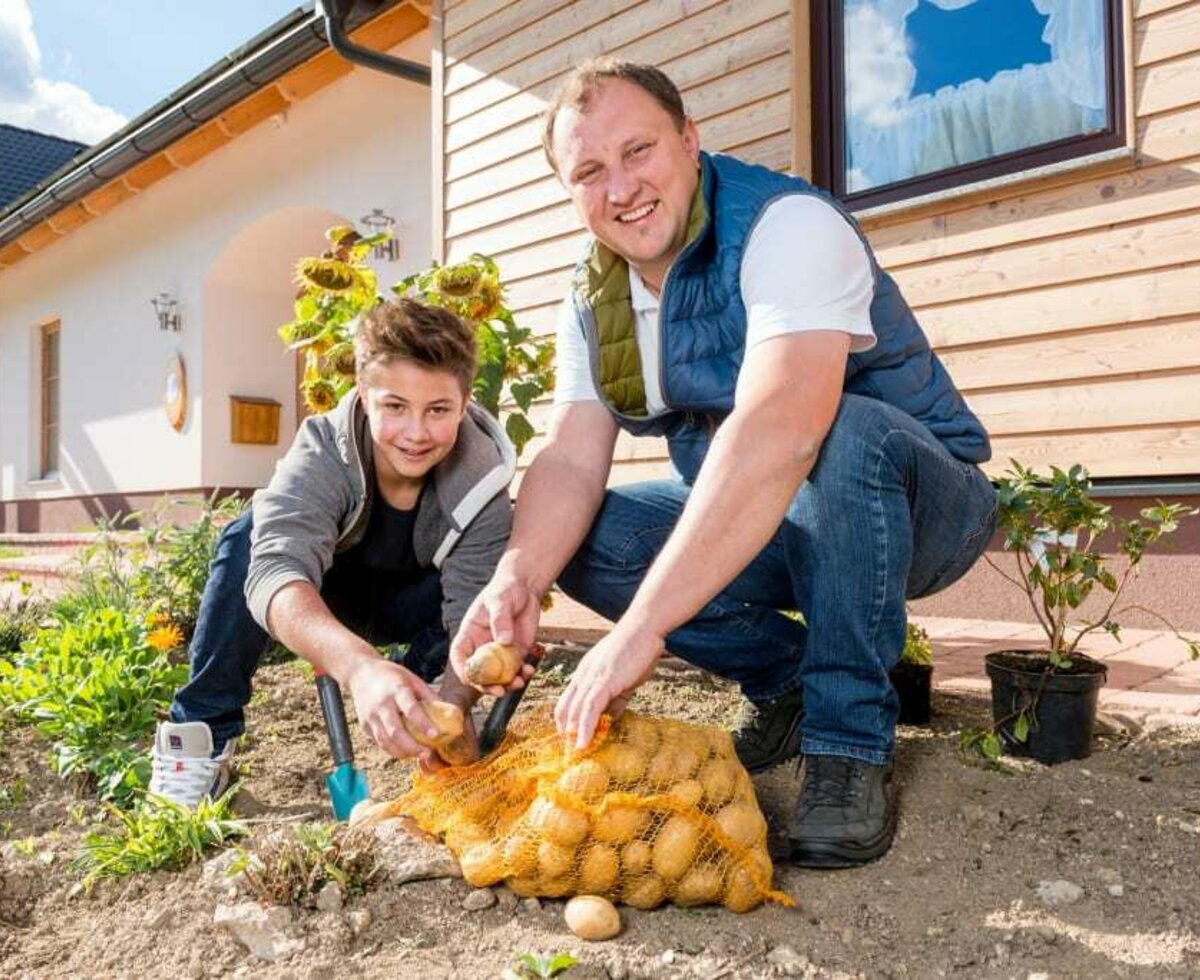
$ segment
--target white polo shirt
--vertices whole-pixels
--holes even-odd
[[[866,351],[877,341],[868,315],[874,292],[874,280],[865,245],[844,217],[824,199],[808,194],[786,196],[767,206],[746,243],[740,271],[740,287],[747,318],[746,351],[772,337],[807,330],[842,330],[851,336],[851,352]],[[600,400],[588,365],[587,344],[576,324],[569,298],[560,310],[556,344],[557,370],[555,404]],[[665,413],[660,384],[659,301],[631,267],[630,272],[631,297],[649,416]]]

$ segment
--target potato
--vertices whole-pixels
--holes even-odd
[[[527,828],[521,828],[511,833],[503,846],[503,858],[510,875],[521,877],[533,875],[537,867],[538,843]]]
[[[721,897],[723,886],[723,878],[719,868],[708,862],[696,862],[670,890],[672,900],[679,905],[686,906],[700,905],[715,902]]]
[[[559,777],[558,788],[591,804],[603,796],[607,791],[609,783],[609,773],[597,760],[588,758],[572,765]]]
[[[673,882],[682,877],[694,862],[698,851],[700,839],[699,830],[687,817],[677,814],[672,816],[663,824],[653,845],[652,864],[655,871],[667,882]]]
[[[721,897],[722,903],[733,912],[739,913],[748,912],[763,902],[762,892],[756,883],[752,872],[748,867],[741,865],[732,865],[727,872],[725,885]]]
[[[534,877],[526,876],[510,878],[506,883],[507,887],[516,895],[523,898],[536,897],[540,894],[539,889],[540,881]]]
[[[445,843],[455,854],[460,854],[471,846],[489,841],[491,836],[483,827],[475,823],[465,822],[449,828],[445,834]]]
[[[714,757],[704,764],[699,773],[699,780],[703,788],[703,799],[704,805],[711,808],[719,807],[732,800],[737,788],[739,774],[737,764],[731,760]]]
[[[621,852],[621,859],[624,872],[628,875],[638,875],[648,870],[651,866],[653,850],[652,845],[648,842],[640,840],[634,840],[625,845]]]
[[[465,666],[468,683],[481,687],[494,686],[507,686],[519,673],[525,661],[524,654],[515,646],[491,641],[480,646],[467,660]]]
[[[676,778],[681,780],[691,777],[708,757],[708,749],[707,740],[697,739],[682,740],[676,747]]]
[[[568,901],[564,910],[564,918],[571,931],[582,939],[590,941],[601,941],[613,938],[621,932],[621,922],[619,913],[613,904],[604,898],[592,895],[579,895]]]
[[[568,895],[575,891],[571,877],[555,878],[539,877],[536,882],[537,893],[544,897],[553,898],[560,898]]]
[[[646,770],[646,757],[634,746],[627,743],[613,741],[605,744],[592,755],[592,759],[600,764],[607,770],[611,780],[615,782],[634,782],[641,779]]]
[[[719,828],[733,843],[746,847],[751,847],[760,843],[763,839],[767,829],[765,821],[754,800],[740,800],[730,803],[717,812],[714,818]]]
[[[438,729],[439,734],[432,738],[402,715],[403,725],[411,737],[420,744],[433,749],[443,760],[452,765],[464,765],[474,761],[475,755],[464,734],[464,719],[462,711],[458,706],[443,701],[427,701],[420,704],[432,724]]]
[[[644,758],[652,758],[660,743],[659,725],[652,720],[626,711],[618,721],[613,730],[614,736],[637,748]]]
[[[626,904],[636,908],[646,910],[655,908],[663,902],[666,896],[666,886],[662,879],[653,873],[648,873],[624,882],[622,889],[622,901]]]
[[[576,853],[573,848],[564,847],[550,840],[544,840],[537,846],[537,866],[542,878],[556,878],[566,875],[574,865]]]
[[[470,884],[476,887],[487,887],[497,883],[505,876],[505,867],[498,848],[489,842],[470,845],[461,854],[459,860],[464,879]]]
[[[392,802],[367,799],[354,804],[349,817],[349,825],[354,828],[374,826],[391,817]]]
[[[704,792],[702,784],[696,779],[687,779],[677,783],[668,790],[667,795],[674,804],[685,809],[694,809],[700,801]]]
[[[616,848],[606,844],[592,844],[584,852],[579,865],[579,886],[581,891],[590,894],[601,895],[611,891],[616,883],[620,868],[620,858]]]
[[[530,825],[537,833],[565,847],[574,848],[589,834],[590,822],[586,814],[555,803],[546,799],[538,799],[530,811]]]
[[[593,817],[592,830],[593,837],[604,842],[622,844],[638,836],[648,824],[651,815],[648,810],[627,806],[614,805],[604,808]]]
[[[654,755],[645,771],[645,781],[655,788],[661,788],[672,785],[681,778],[687,778],[680,773],[680,762],[677,750],[673,747],[664,745]]]

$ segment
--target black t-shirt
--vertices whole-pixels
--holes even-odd
[[[416,581],[425,574],[416,557],[413,541],[413,534],[416,516],[425,487],[423,487],[416,503],[411,510],[400,510],[390,505],[377,490],[371,508],[368,525],[362,538],[356,545],[336,555],[331,572],[339,568],[349,574],[368,573],[373,577],[384,576],[392,586]]]

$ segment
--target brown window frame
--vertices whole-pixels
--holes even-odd
[[[1104,132],[1067,138],[854,193],[845,192],[844,66],[842,28],[844,18],[842,0],[811,0],[811,46],[813,106],[813,183],[829,191],[853,211],[922,196],[1124,147],[1127,141],[1125,106],[1124,13],[1122,0],[1107,0],[1106,53],[1108,60],[1107,108],[1110,125]]]
[[[39,477],[44,479],[57,475],[59,469],[59,435],[61,428],[61,321],[56,320],[42,325],[40,331],[40,388],[41,392]],[[56,349],[56,367],[52,374],[50,352],[52,342]],[[50,421],[52,403],[54,410],[54,422]]]

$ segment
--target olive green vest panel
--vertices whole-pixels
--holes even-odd
[[[596,323],[599,364],[592,367],[601,396],[616,412],[633,417],[644,417],[648,414],[641,357],[636,338],[635,317],[632,307],[628,263],[600,241],[594,241],[577,271],[573,286],[580,304],[592,310]],[[688,244],[698,237],[708,218],[704,187],[699,183],[690,208],[686,240]]]

